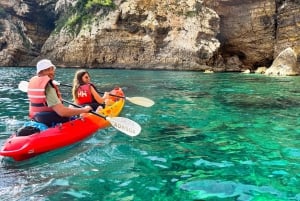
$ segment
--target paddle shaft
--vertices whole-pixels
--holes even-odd
[[[80,108],[84,108],[82,106],[75,104],[69,101],[63,99],[63,102],[65,102],[75,107]],[[106,120],[106,117],[93,111],[88,112],[91,113],[102,118]]]
[[[104,116],[93,111],[88,112],[91,113],[104,119],[108,121],[113,127],[127,135],[128,135],[132,137],[140,134],[141,129],[140,125],[133,121],[132,120],[121,117],[114,117],[112,118]],[[76,107],[81,108],[83,107],[66,100],[62,100],[65,102]]]

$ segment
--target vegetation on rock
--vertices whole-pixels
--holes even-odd
[[[90,23],[97,13],[104,14],[105,14],[110,10],[115,8],[115,5],[112,0],[79,0],[74,7],[67,12],[62,16],[59,19],[56,23],[56,32],[58,32],[63,28],[65,28],[70,31],[76,35],[81,29],[82,26]]]

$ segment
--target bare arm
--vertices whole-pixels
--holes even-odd
[[[93,109],[89,106],[86,106],[82,108],[70,108],[65,106],[61,103],[60,103],[58,104],[57,104],[53,106],[52,107],[55,112],[59,115],[63,117],[69,117],[77,115],[80,115],[82,113],[87,113]]]
[[[95,87],[91,86],[91,92],[96,101],[100,104],[103,104],[105,100],[105,99],[100,96],[94,88]]]
[[[71,108],[64,106],[60,100],[59,99],[54,88],[48,85],[46,90],[47,102],[48,106],[52,108],[57,114],[63,117],[69,117],[83,113],[86,113],[88,112],[93,109],[89,106],[87,106],[83,108]]]

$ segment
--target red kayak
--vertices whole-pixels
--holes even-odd
[[[83,114],[80,118],[58,125],[54,127],[31,134],[27,136],[17,136],[17,133],[13,133],[7,140],[0,151],[0,155],[7,157],[10,157],[17,161],[21,161],[41,154],[47,152],[67,146],[74,144],[83,140],[90,136],[98,130],[108,126],[112,123],[104,117],[115,117],[119,115],[123,108],[125,103],[125,98],[118,98],[112,97],[111,102],[113,103],[109,106],[107,106],[99,112],[100,116],[96,114],[91,113]],[[125,96],[121,88],[113,89],[110,94],[115,94],[119,96]]]

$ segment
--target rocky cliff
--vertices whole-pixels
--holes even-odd
[[[111,1],[107,0],[13,0],[0,2],[0,66],[23,66],[34,65],[39,58],[49,58],[59,66],[81,66],[107,68],[161,69],[186,70],[241,71],[245,69],[253,70],[261,66],[269,66],[282,50],[291,47],[298,55],[300,38],[298,33],[300,18],[300,3],[293,0],[128,0],[124,1],[120,0]]]

